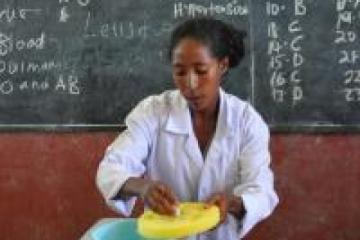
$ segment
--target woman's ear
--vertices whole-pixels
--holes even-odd
[[[223,75],[228,71],[229,67],[229,59],[228,57],[224,57],[221,61],[220,59],[219,65],[222,76]]]

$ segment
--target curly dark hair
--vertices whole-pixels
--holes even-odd
[[[168,56],[171,62],[173,51],[174,49],[181,40],[189,37],[197,40],[208,46],[213,56],[219,59],[223,59],[225,57],[229,57],[229,68],[236,67],[244,56],[245,49],[244,48],[244,39],[246,35],[245,31],[238,30],[230,24],[228,24],[220,20],[209,18],[196,18],[187,20],[176,27],[171,36],[168,52]]]

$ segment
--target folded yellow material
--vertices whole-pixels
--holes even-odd
[[[142,216],[138,220],[137,228],[140,235],[147,238],[179,238],[197,234],[209,230],[218,224],[220,219],[220,214],[219,209],[215,206],[208,206],[203,203],[190,202],[180,203],[180,214],[176,216],[167,216],[158,214],[150,210],[146,210]]]

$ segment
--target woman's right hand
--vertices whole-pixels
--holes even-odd
[[[150,209],[160,214],[168,215],[172,215],[172,216],[176,215],[176,210],[178,206],[178,202],[176,196],[172,190],[166,185],[158,181],[149,181],[148,185],[146,187],[142,193],[141,196]]]

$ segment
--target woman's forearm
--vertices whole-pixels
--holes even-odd
[[[118,199],[123,198],[135,196],[141,197],[145,197],[144,196],[148,189],[150,185],[150,184],[149,180],[144,179],[140,177],[130,177],[123,185],[118,193],[114,198],[114,199]]]

